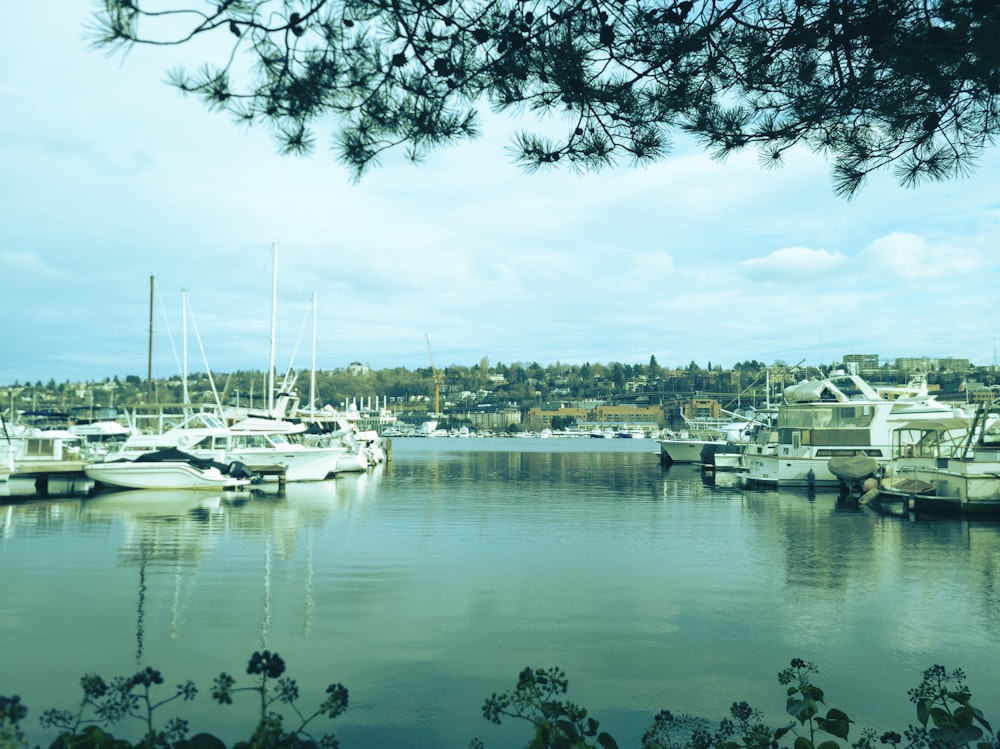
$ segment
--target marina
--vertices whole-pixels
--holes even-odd
[[[342,682],[350,689],[350,708],[330,726],[346,749],[466,747],[475,736],[489,747],[522,746],[529,739],[522,724],[491,725],[479,712],[486,696],[512,688],[522,667],[562,667],[569,677],[569,698],[585,707],[623,747],[638,747],[643,732],[661,708],[720,719],[733,701],[748,700],[776,725],[784,720],[784,691],[774,677],[795,656],[815,662],[828,705],[843,709],[861,727],[898,731],[916,718],[905,693],[934,662],[965,670],[976,705],[1000,705],[1000,658],[994,646],[1000,623],[1000,524],[911,514],[899,518],[839,505],[836,490],[749,490],[723,474],[709,481],[696,465],[660,466],[656,441],[625,439],[392,439],[393,458],[368,471],[319,482],[289,483],[283,496],[268,492],[130,491],[0,502],[0,560],[6,575],[0,642],[19,644],[6,649],[4,682],[30,707],[30,740],[48,744],[36,718],[46,708],[76,705],[82,673],[129,674],[146,665],[162,670],[167,684],[192,679],[203,692],[178,710],[193,727],[233,741],[254,711],[245,703],[220,708],[205,696],[218,672],[242,673],[251,651],[267,648],[282,654],[307,703],[320,701],[327,683]],[[65,637],[65,611],[87,611],[73,620],[73,637]],[[0,492],[18,490],[15,477]]]

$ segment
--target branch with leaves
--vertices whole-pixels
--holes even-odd
[[[242,123],[270,128],[284,154],[304,154],[316,147],[316,128],[329,127],[338,156],[358,180],[388,150],[402,146],[416,162],[434,148],[479,135],[478,113],[483,107],[516,115],[528,110],[540,118],[539,132],[516,131],[511,148],[516,162],[529,171],[565,163],[578,170],[597,170],[625,159],[634,164],[654,162],[669,153],[674,135],[688,133],[717,158],[754,146],[764,167],[780,166],[788,149],[802,146],[831,159],[836,192],[852,197],[872,172],[890,168],[903,186],[966,175],[1000,132],[1000,5],[988,0],[884,0],[862,3],[833,0],[316,0],[175,0],[146,9],[142,0],[104,0],[90,31],[95,46],[113,51],[146,44],[182,46],[207,37],[220,53],[193,73],[178,65],[169,82]]]

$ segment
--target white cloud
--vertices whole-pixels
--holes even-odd
[[[966,249],[942,243],[931,243],[922,237],[910,233],[894,232],[871,243],[860,252],[859,259],[865,262],[879,278],[897,278],[906,281],[937,281],[987,272],[995,270],[996,263],[976,250]]]
[[[792,281],[816,282],[844,267],[846,259],[841,253],[820,249],[816,250],[803,247],[788,247],[774,251],[765,257],[751,258],[740,262],[739,266],[743,273],[754,279],[777,282]]]

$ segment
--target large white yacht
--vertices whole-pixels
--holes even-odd
[[[825,378],[808,380],[784,389],[774,428],[760,430],[744,449],[739,477],[743,486],[836,486],[840,482],[829,470],[827,464],[831,457],[868,456],[883,464],[890,459],[893,430],[905,423],[925,419],[940,419],[962,414],[961,409],[939,401],[928,393],[925,379],[916,380],[903,387],[874,387],[855,374],[836,372]]]

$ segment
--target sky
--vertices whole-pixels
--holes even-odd
[[[608,363],[729,366],[744,361],[826,364],[853,353],[898,357],[962,357],[981,365],[995,364],[1000,272],[1000,150],[991,150],[969,177],[907,189],[880,173],[850,202],[835,195],[828,161],[804,151],[794,153],[780,170],[763,170],[752,151],[718,162],[679,140],[670,157],[646,168],[625,165],[586,176],[566,170],[526,175],[505,149],[524,122],[508,116],[487,116],[482,138],[435,151],[418,166],[395,153],[356,184],[328,146],[331,130],[320,130],[318,148],[308,157],[281,156],[265,130],[247,130],[165,84],[168,69],[205,62],[191,50],[140,48],[112,57],[90,48],[84,30],[95,7],[85,0],[51,0],[42,18],[32,3],[9,3],[0,60],[0,225],[0,384],[80,381],[148,374],[152,277],[153,377],[268,369],[272,356],[278,372],[336,369],[357,361],[375,368],[492,364]]]

